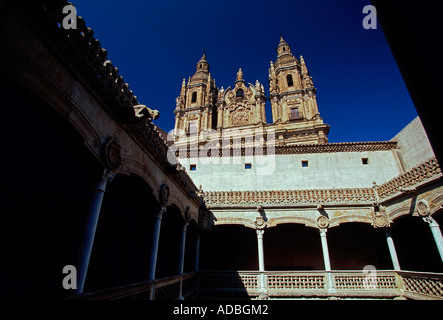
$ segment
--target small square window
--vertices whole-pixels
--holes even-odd
[[[196,164],[191,164],[190,167],[190,171],[196,171]]]
[[[251,169],[252,168],[252,164],[250,163],[245,163],[245,169]]]
[[[363,165],[367,165],[368,163],[368,158],[362,158],[362,163]]]
[[[308,167],[308,161],[306,160],[302,161],[301,160],[302,167]]]

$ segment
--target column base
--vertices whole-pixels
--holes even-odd
[[[262,288],[258,291],[260,292],[258,298],[257,296],[257,300],[269,300],[269,296],[267,292],[267,290]]]

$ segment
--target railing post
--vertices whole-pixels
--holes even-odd
[[[155,281],[152,281],[152,285],[150,289],[150,293],[149,300],[154,300],[155,298]]]

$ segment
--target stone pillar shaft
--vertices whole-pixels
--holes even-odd
[[[328,292],[332,293],[336,292],[336,290],[334,286],[334,282],[333,277],[331,271],[331,267],[327,239],[326,232],[327,234],[327,229],[320,229],[320,236],[322,248],[324,264],[327,275],[328,288]]]
[[[264,263],[264,257],[263,242],[263,238],[264,230],[256,230],[258,243],[258,253],[259,271],[263,271],[265,270]]]
[[[399,271],[401,270],[397,255],[395,247],[394,242],[389,232],[385,232],[385,234],[389,250],[393,267],[395,271]]]
[[[321,244],[322,246],[323,257],[325,269],[327,271],[331,271],[331,269],[329,253],[328,247],[326,234],[327,230],[325,229],[320,229]]]
[[[195,271],[199,272],[199,263],[200,245],[200,240],[201,236],[200,231],[197,235],[195,253]]]
[[[184,268],[185,247],[186,243],[186,234],[188,223],[185,223],[182,228],[181,237],[180,257],[179,263],[179,267],[178,274],[183,274]]]
[[[97,226],[103,198],[107,183],[113,179],[115,175],[111,172],[106,169],[102,177],[96,185],[95,189],[89,210],[87,221],[86,228],[84,232],[83,241],[81,249],[80,264],[78,272],[78,282],[77,293],[82,294],[84,289],[85,281],[89,265],[90,258],[94,241]]]
[[[439,225],[431,216],[424,218],[424,221],[428,223],[430,228],[441,259],[443,263],[443,237]]]
[[[155,279],[156,265],[157,261],[158,249],[160,234],[162,217],[166,210],[166,207],[162,206],[158,213],[156,214],[154,228],[152,245],[150,255],[150,262],[148,278],[151,281]]]

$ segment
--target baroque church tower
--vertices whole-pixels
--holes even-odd
[[[175,119],[175,132],[184,133],[189,136],[193,133],[203,136],[202,144],[206,138],[206,133],[210,131],[220,133],[226,129],[257,129],[266,132],[272,129],[278,145],[313,144],[322,144],[327,143],[328,125],[323,123],[318,110],[316,99],[316,90],[302,55],[298,60],[291,52],[291,46],[281,37],[277,49],[277,61],[271,63],[269,70],[269,96],[272,112],[272,124],[267,124],[266,120],[265,105],[267,99],[264,86],[257,80],[254,84],[246,83],[242,69],[239,70],[233,87],[223,88],[218,89],[209,72],[209,64],[205,55],[197,62],[195,74],[187,82],[183,79],[180,95],[176,100]]]
[[[175,129],[181,130],[187,134],[198,133],[204,130],[216,129],[217,114],[216,109],[216,105],[218,90],[215,84],[215,80],[211,78],[209,71],[210,66],[206,59],[206,54],[204,54],[201,59],[197,62],[195,74],[187,82],[183,79],[180,96],[176,98],[175,120]]]
[[[285,130],[279,136],[280,144],[318,143],[322,144],[327,142],[327,134],[329,130],[329,126],[323,123],[318,110],[316,99],[316,90],[314,87],[312,78],[309,74],[306,64],[302,56],[298,59],[292,54],[290,45],[281,37],[278,45],[276,49],[277,53],[277,59],[274,64],[271,60],[269,71],[270,100],[272,109],[272,119],[277,128]]]

